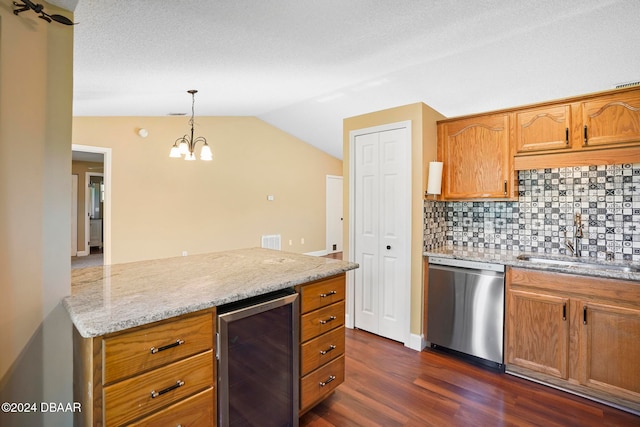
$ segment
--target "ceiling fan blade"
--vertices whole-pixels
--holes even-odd
[[[38,17],[40,18],[50,23],[51,23],[51,20],[47,15],[43,14],[42,14]]]
[[[54,15],[49,15],[51,19],[52,19],[57,22],[66,25],[75,25],[75,23],[70,20],[70,19],[66,17],[61,15],[53,14]]]
[[[23,4],[34,10],[36,10],[37,6],[38,5],[34,3],[29,0],[20,0]],[[15,5],[15,2],[14,3]]]

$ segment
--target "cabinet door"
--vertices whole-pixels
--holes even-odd
[[[583,145],[590,147],[616,144],[621,145],[640,145],[640,91],[634,91],[604,96],[586,101],[582,104],[584,126]]]
[[[569,323],[568,319],[569,299],[557,296],[514,290],[510,290],[508,294],[508,309],[506,327],[506,363],[539,372],[562,379],[568,378],[568,355]]]
[[[638,402],[640,401],[640,310],[589,302],[581,304],[582,311],[581,322],[578,326],[580,330],[580,356],[581,376],[580,380],[583,385],[606,392],[612,395]]]
[[[521,154],[525,153],[554,150],[570,149],[571,109],[571,105],[558,105],[519,111],[515,113],[516,140],[516,151]]]
[[[440,158],[443,162],[443,198],[452,200],[481,198],[507,198],[512,190],[513,181],[512,164],[509,146],[509,117],[506,113],[458,120],[438,124],[438,130]]]

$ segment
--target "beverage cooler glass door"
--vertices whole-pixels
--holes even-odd
[[[299,340],[299,303],[297,294],[287,291],[267,295],[220,307],[218,311],[218,413],[220,426],[298,427],[299,396],[299,358],[298,354]]]

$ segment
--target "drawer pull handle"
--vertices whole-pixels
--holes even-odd
[[[320,320],[319,323],[322,324],[327,324],[327,323],[335,320],[338,318],[335,316],[330,316],[329,319],[324,320]]]
[[[166,393],[178,388],[184,385],[185,383],[184,381],[178,380],[175,384],[164,389],[156,392],[155,390],[151,391],[151,398],[155,398]]]
[[[321,350],[320,353],[322,355],[324,355],[336,349],[336,346],[334,345],[330,345],[330,347],[326,350]]]
[[[337,292],[338,291],[334,290],[329,291],[331,292],[325,293],[320,294],[320,297],[323,298],[324,298],[337,294]]]
[[[155,347],[151,347],[150,350],[151,354],[155,354],[161,351],[163,351],[184,344],[185,342],[184,340],[178,339],[173,343],[163,346],[157,348]]]
[[[322,387],[323,387],[330,383],[336,379],[336,377],[332,375],[330,375],[328,379],[323,382],[321,382],[318,384]]]

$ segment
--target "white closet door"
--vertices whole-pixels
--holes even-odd
[[[379,137],[377,133],[357,136],[355,140],[355,213],[356,217],[355,228],[355,238],[356,260],[360,267],[355,270],[355,327],[378,334],[379,328],[379,265],[380,245],[379,224]]]
[[[409,334],[408,325],[410,289],[410,212],[411,208],[410,189],[410,128],[395,129],[355,136],[355,250],[356,260],[361,266],[355,272],[355,327],[405,343]]]

